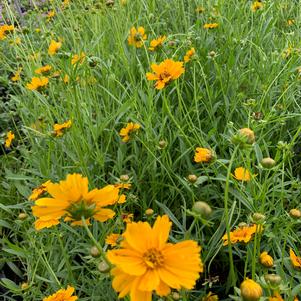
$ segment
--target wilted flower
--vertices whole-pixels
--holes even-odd
[[[136,123],[131,122],[129,123],[128,123],[126,127],[121,129],[119,133],[119,134],[122,138],[123,143],[124,142],[128,142],[131,134],[137,131],[141,128],[141,125]]]
[[[154,51],[158,49],[157,48],[161,47],[163,43],[166,39],[166,38],[165,34],[164,36],[160,36],[159,38],[151,40],[149,49],[150,51]]]
[[[153,64],[152,63],[151,68],[154,73],[147,72],[146,76],[149,81],[156,81],[155,86],[155,88],[159,90],[162,89],[172,81],[177,79],[178,78],[183,74],[185,70],[183,66],[183,62],[178,61],[174,61],[171,59],[166,59],[158,65],[157,64]]]
[[[147,39],[147,35],[145,33],[145,29],[142,27],[138,27],[138,29],[137,29],[134,27],[133,26],[130,30],[130,32],[128,38],[128,44],[136,47],[137,48],[141,48],[143,45],[145,40]]]
[[[273,296],[269,297],[268,300],[269,301],[284,301],[284,300],[279,293],[280,292],[274,292]]]
[[[202,298],[202,301],[217,301],[219,300],[218,295],[215,294],[211,292],[210,291],[207,295]]]
[[[55,17],[56,13],[54,10],[52,10],[48,12],[47,15],[47,21],[49,22],[50,21]]]

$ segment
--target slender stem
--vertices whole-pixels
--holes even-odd
[[[82,216],[81,220],[82,220],[83,225],[89,237],[97,248],[100,253],[100,254],[103,259],[110,267],[112,266],[108,259],[107,260],[106,254],[103,250],[102,246],[101,246],[95,238],[92,233],[88,227],[88,226],[84,217]]]
[[[230,238],[230,233],[229,214],[228,206],[229,194],[229,182],[233,163],[237,152],[240,146],[236,146],[231,157],[228,168],[227,172],[226,185],[225,187],[224,202],[225,216],[226,228],[228,243],[229,258],[230,264],[230,274],[231,280],[235,280],[234,264],[233,259],[232,246]]]

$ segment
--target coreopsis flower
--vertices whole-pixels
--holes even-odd
[[[73,65],[78,64],[76,63],[82,64],[84,61],[86,57],[86,54],[83,52],[79,53],[81,54],[76,54],[72,56],[71,63]]]
[[[48,54],[52,56],[55,55],[62,46],[62,42],[56,42],[55,40],[51,40],[48,50]]]
[[[122,239],[122,235],[114,233],[111,233],[113,234],[108,235],[105,240],[106,244],[107,244],[113,247],[117,246],[121,240]]]
[[[47,192],[47,190],[48,184],[53,183],[49,180],[45,182],[44,183],[37,187],[32,190],[32,194],[30,195],[28,199],[33,201],[37,200],[40,196]]]
[[[156,89],[160,90],[164,88],[164,87],[174,80],[178,78],[183,74],[185,70],[183,66],[183,62],[178,61],[174,61],[171,59],[166,59],[158,65],[157,64],[153,64],[152,63],[151,68],[154,73],[149,72],[146,74],[147,80],[152,81],[156,81],[155,86]]]
[[[57,292],[50,296],[43,299],[43,301],[73,301],[78,300],[78,297],[76,296],[71,296],[74,294],[75,290],[73,287],[69,286],[68,285],[67,289],[61,289],[57,291]]]
[[[70,120],[67,121],[61,124],[54,124],[53,127],[55,137],[59,137],[63,135],[65,130],[71,127],[72,125],[72,121]]]
[[[158,49],[157,48],[161,47],[166,39],[166,38],[165,34],[164,36],[160,36],[159,38],[151,40],[149,49],[150,51],[154,51]]]
[[[259,226],[255,224],[254,225],[248,226],[239,227],[236,229],[230,232],[230,238],[231,244],[234,244],[238,242],[242,242],[247,243],[252,239],[254,234],[262,231],[262,226]],[[222,238],[224,241],[223,245],[225,246],[228,245],[228,237],[227,232]]]
[[[218,295],[214,294],[211,292],[210,291],[207,295],[202,298],[202,301],[217,301],[219,300]]]
[[[49,22],[55,17],[56,13],[54,10],[52,10],[48,12],[47,15],[47,21]]]
[[[6,38],[7,34],[13,31],[15,30],[13,29],[15,29],[13,25],[9,25],[5,24],[1,26],[0,27],[0,40],[4,40]]]
[[[268,300],[269,301],[284,301],[284,300],[279,293],[280,292],[274,292],[273,296],[269,297]]]
[[[127,223],[131,223],[133,222],[134,214],[132,213],[123,213],[121,216],[123,222]]]
[[[33,77],[30,83],[27,83],[26,87],[30,90],[35,91],[33,90],[38,90],[47,86],[49,82],[49,79],[46,77]]]
[[[243,281],[240,286],[241,294],[243,300],[248,301],[255,301],[259,300],[262,295],[263,295],[263,291],[260,285],[253,280],[251,279],[245,278],[247,279]]]
[[[5,143],[5,148],[7,148],[7,149],[11,147],[12,142],[15,138],[15,136],[13,132],[11,131],[9,131],[6,136]]]
[[[207,23],[203,25],[203,28],[206,29],[214,29],[220,26],[219,25],[218,23]]]
[[[50,72],[48,71],[52,70],[52,66],[48,65],[44,65],[46,66],[43,66],[35,70],[35,73],[41,75],[39,74],[44,74]]]
[[[265,251],[260,254],[260,258],[259,259],[261,264],[266,267],[269,268],[271,268],[273,266],[274,262],[273,258],[268,254],[269,253]]]
[[[292,264],[294,268],[299,269],[301,268],[301,257],[296,256],[296,255],[292,249],[290,247],[290,259]]]
[[[239,167],[234,170],[234,176],[237,180],[242,181],[247,181],[247,182],[251,180],[251,176],[252,176],[249,170],[246,169],[242,167]]]
[[[137,132],[141,127],[141,125],[136,123],[131,122],[127,124],[126,127],[121,129],[119,133],[119,134],[122,138],[123,143],[124,142],[128,142],[130,138],[131,134]]]
[[[19,81],[21,78],[21,76],[22,68],[18,68],[18,69],[11,78],[12,81],[15,82]]]
[[[213,151],[207,148],[203,148],[197,147],[195,152],[194,159],[195,162],[200,163],[200,162],[207,163],[213,160],[214,159],[214,155]]]
[[[130,32],[128,38],[128,44],[136,47],[137,48],[141,48],[143,45],[145,40],[147,39],[147,35],[145,33],[145,29],[141,26],[136,29],[137,28],[133,27],[130,29]]]
[[[175,244],[167,242],[172,224],[169,220],[168,215],[158,216],[152,228],[148,222],[129,223],[123,236],[120,249],[108,251],[107,256],[108,260],[115,266],[111,272],[114,278],[112,284],[114,289],[119,293],[119,299],[129,295],[132,301],[139,301],[143,300],[148,301],[152,301],[152,292],[155,291],[160,296],[166,296],[171,293],[171,288],[179,290],[183,288],[188,289],[192,289],[199,277],[199,273],[203,271],[203,268],[200,256],[201,249],[195,241],[189,240],[180,242]]]
[[[189,62],[194,55],[195,53],[195,48],[192,47],[191,49],[187,51],[184,57],[184,61],[185,63]]]
[[[251,6],[251,10],[254,12],[255,12],[260,9],[263,8],[264,4],[260,1],[254,1]]]
[[[58,183],[49,183],[47,186],[47,193],[52,197],[45,197],[36,200],[32,210],[33,214],[37,219],[35,222],[35,228],[38,230],[51,227],[60,223],[60,219],[62,218],[66,221],[71,221],[73,225],[81,225],[82,216],[89,225],[91,217],[100,222],[106,221],[115,215],[114,211],[104,207],[116,204],[119,198],[119,190],[112,185],[108,185],[103,188],[99,189],[88,190],[88,179],[79,174],[69,174],[66,178]]]

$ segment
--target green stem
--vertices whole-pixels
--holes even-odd
[[[100,254],[103,259],[110,267],[112,266],[109,260],[107,259],[106,254],[103,250],[102,246],[101,246],[95,238],[92,233],[88,227],[88,226],[84,217],[82,216],[81,220],[82,220],[83,225],[89,237],[92,241],[100,253]]]

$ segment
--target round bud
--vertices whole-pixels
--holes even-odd
[[[190,175],[188,175],[187,180],[191,183],[195,183],[197,181],[198,177],[196,175],[192,174]]]
[[[160,142],[159,140],[159,148],[163,149],[167,146],[167,142],[165,140],[161,140]]]
[[[114,5],[114,0],[107,0],[106,2],[106,6],[111,7]]]
[[[261,286],[257,283],[251,279],[248,279],[248,278],[242,282],[240,286],[241,293],[241,297],[242,297],[244,301],[255,301],[259,300],[263,293]]]
[[[96,257],[97,257],[101,254],[100,253],[97,247],[96,246],[92,246],[90,250],[90,252],[91,256]]]
[[[120,180],[123,182],[125,182],[129,181],[129,176],[126,174],[120,176]]]
[[[24,290],[26,290],[29,286],[28,282],[23,282],[21,285],[21,289]]]
[[[154,210],[150,208],[149,208],[145,210],[145,215],[150,216],[154,214]]]
[[[192,209],[194,212],[203,216],[207,217],[211,215],[212,211],[211,207],[205,202],[201,201],[196,201],[192,208]]]
[[[248,224],[244,222],[240,222],[238,225],[239,228],[246,227],[248,226]]]
[[[253,144],[255,141],[255,135],[253,131],[251,129],[247,128],[243,128],[238,131],[239,135],[245,138],[247,143],[249,144]]]
[[[25,213],[21,213],[18,215],[18,219],[23,220],[24,220],[29,216]]]
[[[271,268],[273,266],[274,262],[273,258],[265,251],[260,254],[260,258],[259,259],[261,264],[266,267],[269,268]]]
[[[252,215],[252,220],[253,218],[254,223],[260,223],[264,222],[264,221],[266,217],[266,216],[260,213],[257,212]]]
[[[173,292],[172,295],[171,294],[173,300],[180,300],[181,297],[179,293],[177,292]]]
[[[276,165],[276,161],[273,159],[269,157],[265,158],[264,157],[261,161],[261,165],[265,168],[272,168]]]
[[[291,217],[296,218],[300,218],[301,216],[301,211],[299,209],[293,208],[295,209],[291,209],[289,213]]]
[[[268,284],[274,285],[278,285],[280,284],[282,280],[280,276],[276,274],[268,274],[264,275],[264,278]]]
[[[101,261],[98,265],[98,270],[102,273],[108,273],[110,271],[110,267],[107,262],[103,260],[104,261]]]
[[[209,57],[214,58],[215,58],[217,54],[216,53],[215,51],[210,51],[208,54]]]

